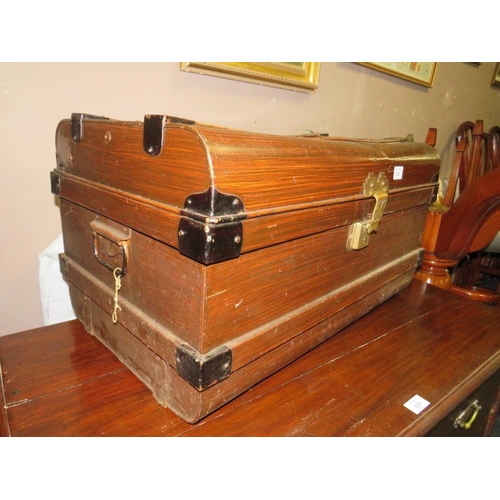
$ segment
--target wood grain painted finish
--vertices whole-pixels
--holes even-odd
[[[150,156],[143,148],[144,125],[139,122],[120,122],[113,120],[83,119],[81,139],[73,140],[70,120],[61,121],[56,136],[58,161],[57,176],[65,250],[62,262],[75,310],[88,331],[100,339],[150,388],[159,401],[190,422],[197,421],[306,352],[409,284],[422,246],[420,240],[440,161],[433,146],[400,140],[374,141],[265,135],[202,125],[167,122],[162,130],[163,148],[157,156]],[[244,207],[234,217],[242,216],[242,250],[238,257],[206,265],[178,252],[179,222],[189,217],[206,226],[200,230],[202,241],[211,230],[207,219],[218,219],[184,207],[187,199],[210,188],[238,197]],[[197,359],[205,359],[221,347],[232,350],[229,377],[200,389],[194,388],[178,374],[178,348],[195,349]],[[346,248],[350,224],[369,218],[376,201],[363,187],[369,174],[387,176],[390,193],[386,212],[367,249],[349,252]],[[115,282],[111,270],[125,266],[124,254],[128,262],[119,293],[118,324],[112,325],[110,315],[114,308]],[[393,175],[396,165],[405,169],[402,178]]]
[[[422,206],[387,216],[372,239],[370,247],[358,252],[346,251],[347,228],[341,228],[288,242],[245,254],[236,259],[209,266],[205,266],[179,254],[176,250],[140,233],[132,233],[130,240],[128,270],[122,281],[119,300],[130,303],[150,321],[156,322],[177,338],[203,353],[228,342],[270,325],[274,328],[285,321],[287,315],[297,316],[306,312],[307,305],[319,300],[327,305],[321,315],[317,312],[314,321],[318,322],[343,307],[340,290],[344,287],[359,286],[368,293],[371,288],[370,282],[379,283],[378,274],[383,273],[388,281],[394,278],[392,268],[399,274],[415,268],[420,246],[420,236],[428,207]],[[111,313],[113,307],[114,281],[111,271],[94,259],[91,222],[97,218],[104,222],[110,222],[105,218],[62,199],[63,227],[65,253],[70,262],[67,278]],[[103,283],[101,293],[93,281]]]
[[[362,195],[362,186],[368,174],[383,172],[388,176],[391,191],[403,190],[420,185],[435,184],[434,176],[439,170],[439,158],[434,148],[424,143],[404,142],[375,142],[267,135],[203,125],[166,124],[163,132],[165,145],[159,156],[150,156],[143,150],[143,124],[139,122],[122,122],[114,120],[85,120],[82,141],[76,144],[71,137],[71,122],[63,119],[55,133],[59,168],[65,173],[163,204],[170,210],[179,211],[189,195],[205,191],[211,186],[242,199],[249,218],[271,211],[289,211],[291,207],[330,202],[336,199]],[[405,166],[403,179],[393,180],[394,166]],[[112,139],[106,142],[107,132]]]

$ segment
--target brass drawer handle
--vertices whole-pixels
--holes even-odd
[[[459,427],[465,429],[470,429],[477,416],[479,412],[482,408],[478,400],[476,400],[470,404],[456,419],[454,423],[455,428]],[[472,412],[472,416],[467,420],[467,419]]]

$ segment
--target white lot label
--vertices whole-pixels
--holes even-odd
[[[393,176],[393,180],[399,180],[403,179],[403,176],[404,166],[395,166],[394,169]]]
[[[415,396],[405,403],[404,406],[416,414],[418,414],[426,408],[430,403],[421,397],[417,395],[415,395]]]

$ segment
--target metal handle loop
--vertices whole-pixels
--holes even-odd
[[[122,264],[119,266],[113,265],[111,264],[101,257],[99,250],[98,243],[98,234],[95,232],[93,232],[93,252],[94,256],[98,262],[108,269],[114,272],[118,267],[120,270],[119,277],[123,277],[127,271],[127,266],[129,258],[128,253],[128,242],[124,241],[112,242],[118,245],[121,249],[122,257]]]
[[[482,408],[478,400],[476,400],[468,406],[456,419],[454,423],[455,428],[459,427],[465,429],[470,429],[474,422],[479,412]],[[469,415],[472,410],[474,410],[474,412],[468,421],[464,422],[465,418]]]

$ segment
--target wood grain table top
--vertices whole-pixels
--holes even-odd
[[[424,435],[471,393],[500,368],[500,310],[452,294],[414,280],[409,287],[330,339],[194,425],[187,423],[157,403],[148,389],[96,339],[87,333],[77,320],[0,337],[1,392],[0,435],[7,436],[413,436]],[[418,416],[403,405],[416,394],[431,403]]]

